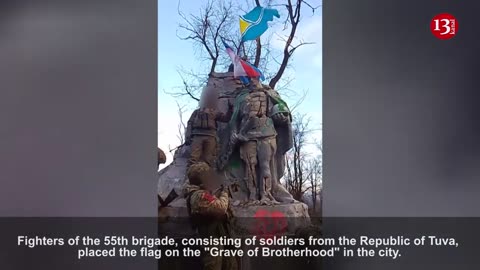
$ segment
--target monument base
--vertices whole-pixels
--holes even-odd
[[[236,237],[246,238],[254,235],[258,237],[266,237],[286,235],[302,237],[296,233],[299,229],[311,227],[310,218],[308,214],[308,208],[304,203],[298,202],[293,203],[269,206],[254,205],[244,206],[232,206],[232,209],[234,217],[232,221]],[[317,269],[321,269],[321,258],[264,257],[260,256],[256,257],[243,256],[238,258],[239,270],[274,269],[285,269],[300,268],[304,270]],[[167,235],[174,238],[178,241],[182,238],[198,236],[192,227],[188,215],[187,207],[164,207],[159,210],[159,231],[161,235]],[[176,269],[201,270],[203,265],[200,257],[179,257],[177,258],[168,258],[159,260],[159,269]],[[242,249],[246,255],[248,248],[242,244]]]
[[[308,227],[311,223],[306,204],[299,202],[289,204],[267,205],[232,206],[231,208],[233,213],[232,224],[237,237],[247,237],[253,235],[294,235],[296,231],[301,228]],[[169,207],[159,208],[159,232],[163,235],[168,235],[172,237],[191,237],[195,236],[195,231],[191,225],[186,206],[180,207]]]

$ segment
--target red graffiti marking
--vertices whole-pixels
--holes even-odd
[[[260,209],[255,213],[254,218],[254,226],[252,234],[259,236],[266,237],[272,237],[278,235],[284,234],[287,230],[288,225],[287,223],[287,219],[283,212],[277,211],[271,211]]]

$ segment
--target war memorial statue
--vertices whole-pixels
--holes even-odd
[[[213,73],[210,77],[204,90],[216,97],[215,110],[231,117],[227,123],[216,121],[216,139],[218,147],[214,162],[219,179],[216,184],[219,188],[222,184],[228,189],[233,213],[235,218],[252,217],[259,213],[275,213],[291,219],[288,225],[288,230],[293,231],[299,227],[309,223],[308,207],[303,203],[296,201],[280,182],[285,170],[285,155],[292,147],[293,143],[291,122],[292,118],[287,105],[275,90],[254,80],[247,86],[234,77],[232,72],[225,73]],[[188,216],[183,192],[185,187],[188,183],[187,170],[191,161],[193,143],[183,145],[176,150],[173,162],[159,172],[158,192],[159,198],[166,198],[173,193],[178,194],[170,203],[159,208],[159,217],[183,217]],[[173,226],[172,230],[178,230],[179,226]],[[236,223],[238,228],[244,225]],[[193,128],[188,125],[187,130]]]
[[[159,234],[175,238],[202,237],[202,230],[192,228],[192,215],[195,210],[191,207],[204,201],[192,199],[192,183],[190,179],[196,179],[189,168],[197,168],[192,164],[206,164],[215,171],[215,175],[208,184],[208,190],[225,190],[228,194],[229,215],[227,220],[229,225],[228,235],[242,238],[251,236],[268,237],[275,235],[296,236],[299,229],[308,228],[311,224],[307,205],[294,199],[292,195],[284,188],[280,181],[284,174],[286,153],[293,147],[292,118],[287,105],[275,90],[253,79],[248,86],[233,77],[233,72],[211,74],[204,90],[206,96],[215,96],[217,101],[208,104],[216,104],[212,111],[223,113],[222,121],[229,117],[228,122],[215,121],[216,131],[210,135],[218,148],[210,165],[203,160],[210,155],[205,156],[204,147],[198,152],[199,162],[192,160],[193,137],[186,132],[186,141],[192,137],[192,143],[182,145],[175,152],[173,162],[159,172],[158,191],[159,206],[158,210]],[[221,264],[223,269],[224,262],[203,256],[200,261],[181,259],[163,262],[162,267],[174,267],[178,269],[193,269],[201,265],[217,269]],[[264,269],[266,261],[261,259],[243,256],[236,259],[238,269]],[[287,261],[283,258],[275,261],[276,266],[299,265],[296,261]],[[219,228],[217,220],[212,218],[204,226]],[[226,203],[225,192],[217,198]],[[191,130],[193,121],[189,121],[187,128]],[[217,207],[223,212],[225,208]],[[224,269],[235,269],[230,266]],[[269,261],[272,267],[274,261]]]
[[[243,180],[248,192],[247,202],[255,204],[276,204],[280,202],[294,202],[293,197],[280,185],[279,181],[284,169],[283,162],[285,153],[291,148],[291,116],[286,104],[277,93],[267,86],[262,85],[256,78],[252,78],[250,84],[241,91],[235,98],[235,110],[229,124],[229,130],[230,138],[228,147],[221,157],[222,161],[218,167],[221,171],[230,158],[232,150],[238,147],[244,170]]]

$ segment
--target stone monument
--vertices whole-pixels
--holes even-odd
[[[228,123],[218,123],[217,135],[218,139],[218,154],[216,158],[216,166],[220,176],[219,184],[228,187],[231,195],[231,200],[235,229],[242,234],[271,233],[258,221],[266,218],[275,218],[280,224],[273,234],[293,234],[295,230],[310,224],[307,206],[303,203],[296,201],[292,196],[280,183],[285,167],[285,153],[292,148],[292,131],[291,122],[292,118],[287,105],[276,91],[267,86],[254,81],[247,87],[233,77],[233,72],[211,74],[204,91],[216,91],[218,95],[217,110],[226,113],[233,104],[233,113],[231,119]],[[186,173],[191,150],[189,145],[182,145],[175,152],[173,162],[168,166],[159,172],[158,193],[159,199],[170,197],[174,194],[178,195],[166,205],[159,207],[160,226],[162,231],[171,235],[185,236],[193,233],[187,224],[181,224],[183,219],[188,224],[188,214],[184,197],[182,193],[187,180]]]

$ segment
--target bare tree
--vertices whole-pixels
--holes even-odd
[[[300,47],[307,44],[313,44],[309,42],[300,41],[297,45],[293,45],[293,41],[296,36],[297,29],[300,22],[302,9],[302,4],[304,4],[311,8],[313,13],[318,7],[313,7],[304,0],[297,0],[293,2],[291,0],[287,0],[285,7],[287,11],[288,16],[285,22],[285,28],[287,28],[287,24],[290,30],[288,35],[282,38],[285,43],[283,51],[283,57],[277,72],[275,76],[269,81],[269,86],[274,89],[282,77],[294,52]]]
[[[287,156],[286,163],[286,174],[285,181],[286,187],[296,200],[302,200],[304,193],[310,188],[307,187],[308,179],[308,153],[306,153],[305,148],[308,143],[308,136],[313,131],[309,128],[310,122],[310,118],[306,117],[305,115],[297,114],[293,123],[293,148]]]
[[[176,98],[182,97],[186,96],[198,102],[199,100],[200,91],[206,83],[207,76],[198,75],[193,72],[182,69],[182,71],[177,72],[181,78],[182,82],[181,86],[177,87],[177,89],[171,92],[165,92],[171,95]]]
[[[276,35],[285,45],[280,57],[272,56],[272,49],[270,45],[272,36],[260,37],[253,43],[246,44],[241,42],[238,30],[238,10],[245,10],[240,2],[229,0],[209,0],[198,13],[187,15],[182,12],[179,4],[178,13],[182,20],[176,35],[181,39],[191,41],[199,51],[199,56],[209,65],[204,69],[209,71],[205,74],[201,72],[190,72],[180,71],[183,84],[178,91],[172,94],[176,96],[186,96],[198,101],[199,89],[198,85],[205,82],[210,74],[216,71],[218,66],[228,67],[230,60],[224,51],[224,47],[221,42],[222,38],[228,42],[239,52],[243,52],[244,56],[252,58],[252,63],[263,71],[270,87],[277,89],[287,87],[291,80],[288,77],[286,83],[280,87],[279,84],[288,68],[293,54],[301,46],[312,43],[303,41],[295,42],[298,27],[303,15],[302,10],[305,8],[310,9],[312,14],[318,9],[304,0],[268,0],[262,1],[264,5],[278,8],[282,14],[287,14],[283,22],[284,30],[288,30],[286,35]],[[254,5],[258,6],[262,4],[260,0],[254,0]],[[185,77],[194,77],[193,81]],[[243,4],[252,5],[248,2]]]
[[[317,205],[319,201],[319,196],[322,189],[322,155],[321,153],[316,157],[311,159],[308,163],[308,172],[309,188],[310,190],[313,209],[314,214],[315,213],[317,209]]]
[[[293,195],[295,199],[307,202],[311,200],[311,204],[315,213],[320,198],[319,197],[322,187],[322,143],[317,141],[311,135],[318,130],[311,127],[311,118],[304,114],[296,113],[292,123],[293,133],[293,148],[287,153],[286,160],[286,167],[283,181],[288,191]],[[311,146],[313,146],[313,151]]]
[[[177,101],[177,111],[179,118],[179,122],[177,126],[177,138],[179,141],[181,146],[182,145],[185,143],[185,138],[186,124],[185,124],[183,116],[186,110],[186,106],[185,105],[181,106]]]
[[[232,31],[233,23],[235,20],[233,1],[221,1],[209,0],[201,10],[199,15],[194,15],[192,14],[188,17],[178,9],[178,13],[185,22],[179,25],[180,29],[184,30],[183,33],[177,33],[180,39],[185,40],[190,40],[201,47],[202,51],[207,52],[207,59],[211,61],[209,72],[208,75],[214,72],[220,58],[222,49],[221,45],[221,37],[227,39]]]
[[[185,105],[180,105],[180,103],[176,102],[177,108],[177,113],[179,120],[177,126],[177,132],[176,137],[178,140],[178,145],[173,145],[169,144],[168,146],[169,152],[173,157],[175,151],[180,148],[180,147],[186,143],[186,139],[185,135],[187,131],[187,125],[185,122],[184,115],[186,111],[187,113],[187,106]]]

